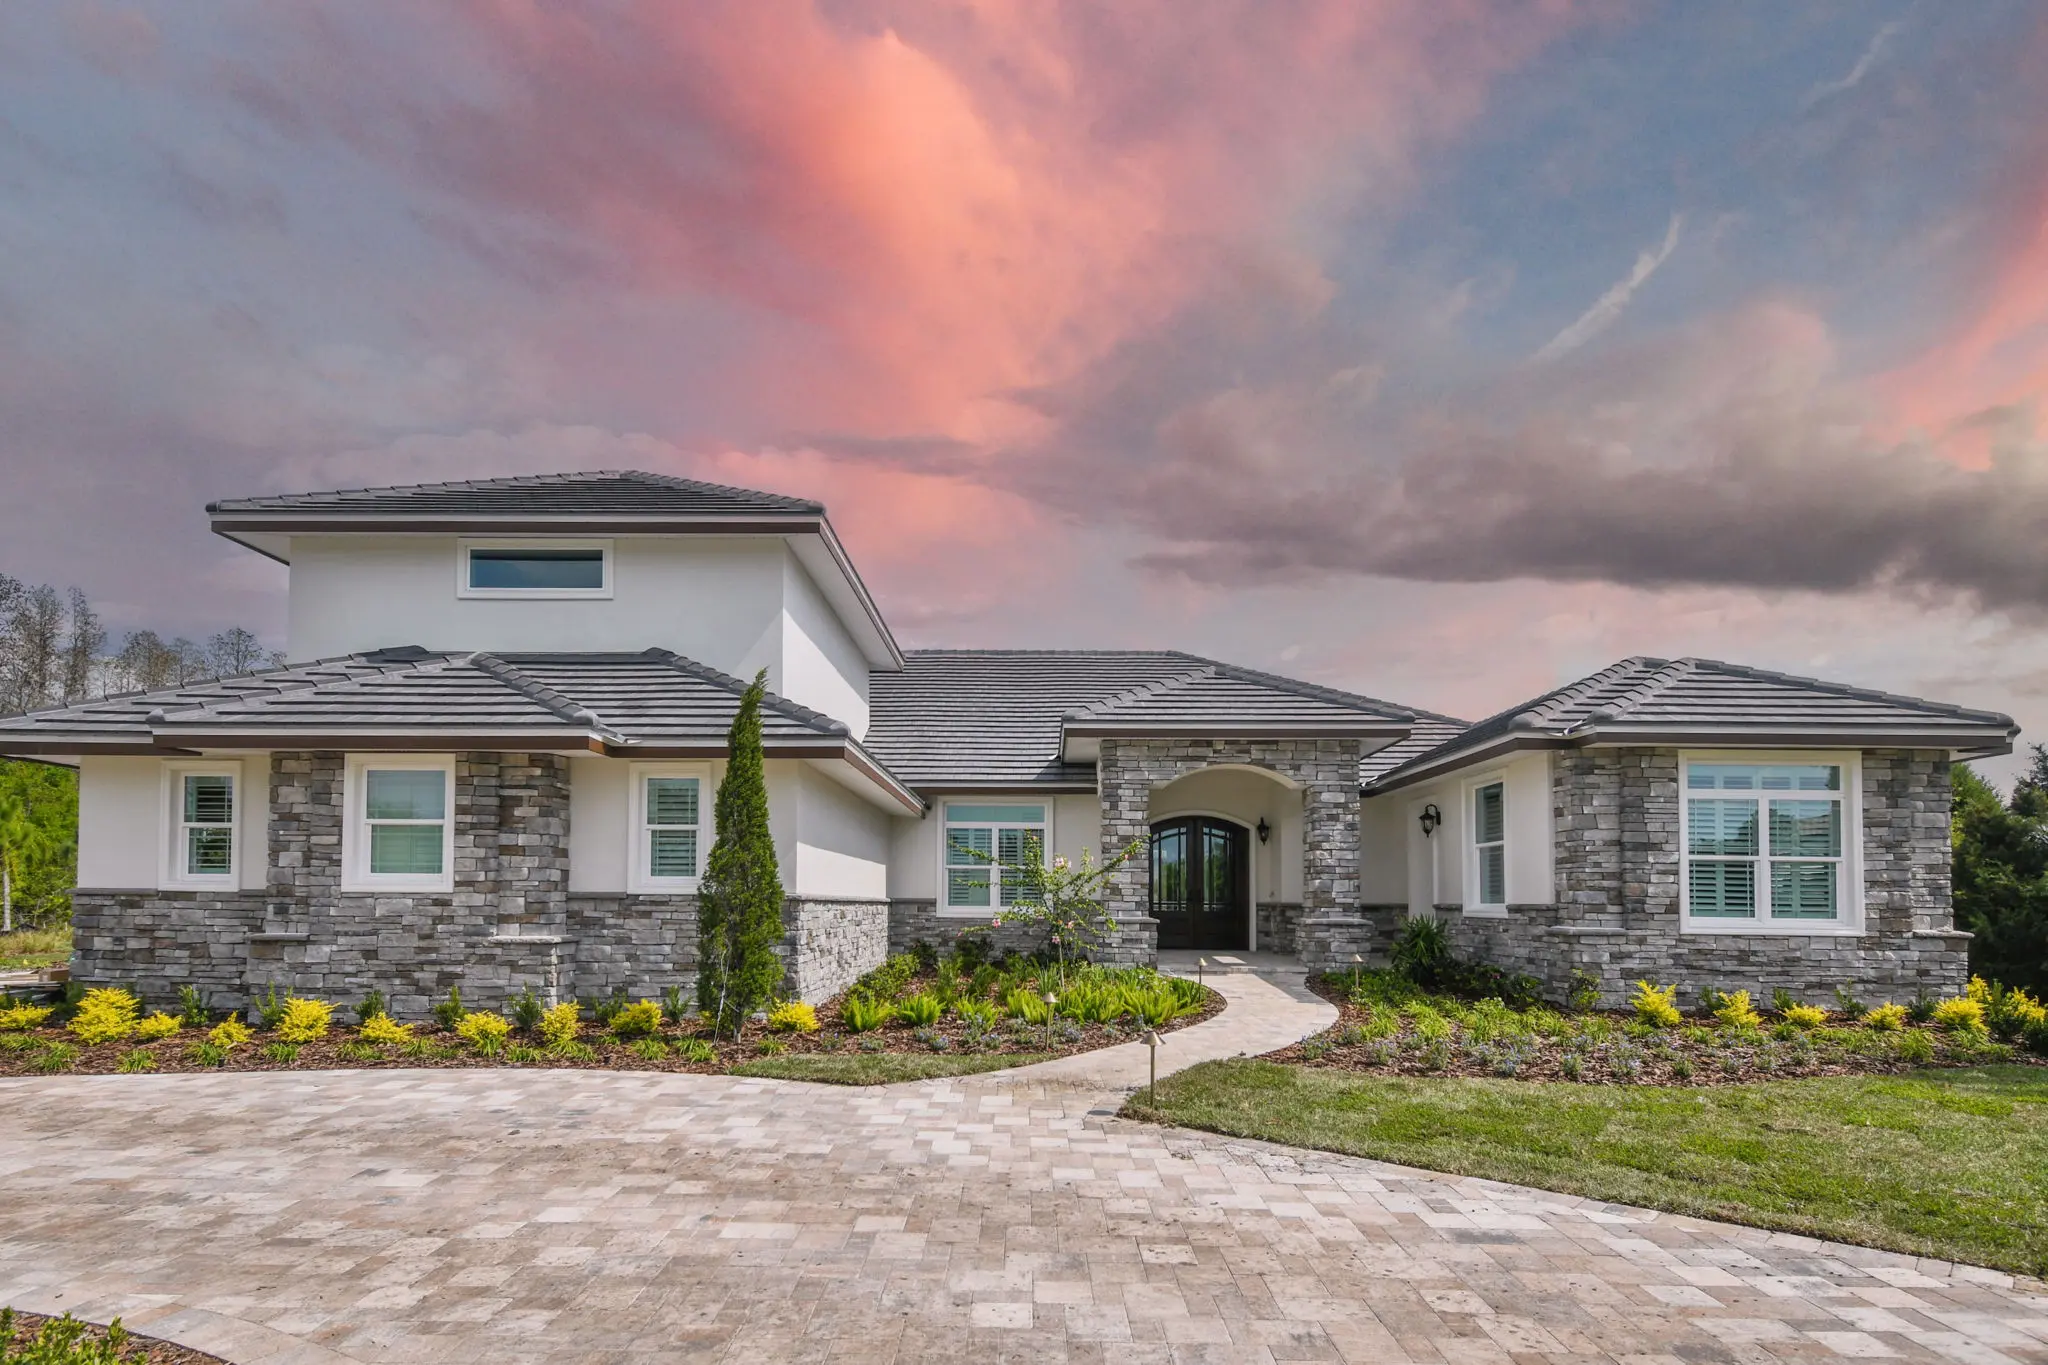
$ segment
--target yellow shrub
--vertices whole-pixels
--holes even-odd
[[[615,1035],[620,1038],[647,1037],[659,1032],[662,1022],[662,1015],[660,1005],[653,1001],[641,1001],[621,1007],[613,1017],[610,1026]]]
[[[182,1021],[176,1016],[159,1011],[139,1020],[135,1026],[133,1035],[138,1041],[149,1042],[171,1037],[181,1031]]]
[[[292,997],[286,1000],[284,1013],[275,1029],[278,1040],[290,1044],[302,1044],[315,1041],[325,1036],[330,1024],[333,1007],[330,1002]]]
[[[387,1013],[379,1012],[362,1024],[358,1030],[358,1036],[363,1042],[380,1045],[402,1045],[413,1041],[413,1026],[397,1024]]]
[[[38,1027],[55,1011],[50,1007],[42,1007],[21,1004],[5,1009],[0,1009],[0,1032],[27,1031]]]
[[[215,1026],[208,1034],[208,1041],[218,1047],[225,1049],[231,1049],[246,1043],[251,1039],[252,1033],[248,1026],[239,1019],[231,1018]]]
[[[1988,1003],[1993,994],[1992,987],[1983,977],[1973,975],[1968,981],[1964,998],[1981,1003]]]
[[[1722,996],[1722,1002],[1714,1013],[1720,1022],[1732,1028],[1746,1028],[1753,1029],[1761,1027],[1762,1019],[1753,1006],[1749,992],[1745,990],[1738,990]]]
[[[1637,983],[1635,992],[1628,1002],[1639,1020],[1655,1027],[1676,1027],[1682,1018],[1675,1002],[1677,986],[1658,987],[1646,979]]]
[[[1945,1031],[1980,1033],[1985,1031],[1985,1010],[1983,1002],[1966,996],[1940,1002],[1935,1008],[1934,1021],[1937,1026]]]
[[[1812,1029],[1824,1026],[1827,1021],[1827,1012],[1823,1009],[1810,1005],[1793,1005],[1782,1011],[1785,1021],[1801,1029]]]
[[[572,1001],[559,1004],[546,1011],[539,1024],[539,1032],[547,1045],[559,1047],[575,1041],[580,1028],[578,1005]]]
[[[1873,1030],[1884,1032],[1894,1032],[1902,1029],[1908,1017],[1907,1006],[1895,1003],[1885,1003],[1870,1010],[1864,1017],[1864,1023]]]
[[[117,988],[96,988],[85,995],[76,1014],[66,1027],[84,1043],[93,1044],[124,1039],[134,1032],[140,1007],[136,998],[125,990]]]
[[[809,1033],[818,1031],[820,1025],[812,1005],[801,1001],[792,1001],[778,1006],[769,1014],[768,1027],[772,1030],[784,1032]]]
[[[480,1051],[494,1051],[501,1047],[512,1030],[512,1023],[501,1015],[487,1011],[474,1011],[466,1014],[455,1025],[455,1032]]]

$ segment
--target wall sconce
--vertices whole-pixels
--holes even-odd
[[[1266,820],[1262,817],[1258,820],[1255,830],[1258,840],[1262,845],[1268,842],[1271,832],[1271,828]]]
[[[1429,838],[1442,823],[1442,815],[1438,805],[1429,802],[1421,811],[1418,818],[1425,838]]]

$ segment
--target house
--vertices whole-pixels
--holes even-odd
[[[1112,959],[1149,962],[1161,948],[1278,950],[1319,968],[1382,952],[1403,915],[1442,915],[1462,952],[1537,975],[1557,993],[1582,969],[1614,1000],[1633,979],[1891,999],[1958,988],[1966,960],[1949,901],[1949,763],[2010,750],[2017,729],[2007,717],[1704,660],[1631,659],[1477,724],[1174,651],[902,651],[818,503],[650,474],[604,472],[230,500],[209,507],[214,531],[290,568],[289,667],[0,720],[0,754],[76,765],[82,782],[74,976],[166,996],[191,983],[222,1006],[269,987],[342,999],[375,987],[411,1015],[458,983],[467,1000],[657,992],[694,974],[696,889],[740,680],[767,670],[764,745],[772,820],[785,887],[787,990],[818,1000],[914,939],[949,940],[1017,898],[1009,863],[1145,846],[1111,879]]]

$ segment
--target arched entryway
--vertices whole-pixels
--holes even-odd
[[[1150,913],[1158,922],[1158,946],[1162,949],[1244,950],[1250,946],[1252,928],[1251,831],[1241,824],[1205,814],[1163,819],[1150,826]]]

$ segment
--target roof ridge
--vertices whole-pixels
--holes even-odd
[[[276,696],[308,691],[360,689],[366,679],[428,671],[436,666],[445,667],[457,657],[448,653],[425,652],[416,657],[378,659],[372,656],[385,652],[380,650],[336,657],[342,664],[355,663],[373,671],[363,676],[346,672],[331,678],[307,677],[296,685],[278,689],[269,695]],[[176,708],[179,716],[209,713],[219,714],[225,706],[264,699],[247,693],[210,697],[203,701]],[[167,722],[171,713],[159,706],[145,716],[145,722],[154,725]]]
[[[605,475],[627,480],[749,496],[775,498],[822,512],[826,509],[822,502],[766,490],[752,489],[655,471],[635,470],[601,471]]]
[[[731,675],[657,645],[642,652],[642,656],[665,663],[678,670],[742,695],[749,684]],[[769,691],[764,688],[763,703],[779,714],[834,736],[850,737],[850,731],[844,723]]]
[[[1679,659],[1662,662],[1616,700],[1591,708],[1583,719],[1584,724],[1610,723],[1621,719],[1644,705],[1654,697],[1694,670],[1692,660]],[[1634,658],[1623,662],[1647,665],[1660,662],[1647,658]],[[1568,732],[1579,727],[1575,724],[1567,727]]]
[[[1179,689],[1202,677],[1216,675],[1214,667],[1204,667],[1141,683],[1117,693],[1069,709],[1063,713],[1062,719],[1078,719],[1085,716],[1107,714],[1124,705]]]
[[[620,733],[606,724],[593,709],[527,674],[494,653],[479,651],[468,656],[468,661],[480,671],[497,680],[571,724],[586,726],[616,736]]]
[[[1701,670],[1711,670],[1768,681],[1780,682],[1858,699],[1880,701],[1939,714],[1978,718],[1990,722],[2014,723],[2008,714],[1934,701],[1908,694],[1894,693],[1811,677],[1702,657],[1690,657],[1681,661]]]
[[[1380,699],[1223,661],[1202,659],[1220,673],[1301,696],[1347,706],[1353,709],[1376,711],[1388,718],[1414,720],[1417,714],[1411,710]],[[1193,660],[1203,656],[1185,655]]]

